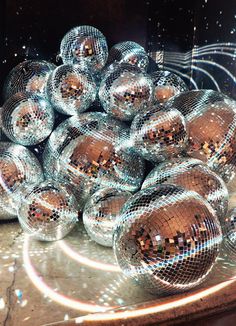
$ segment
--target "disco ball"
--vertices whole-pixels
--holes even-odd
[[[75,199],[73,195],[67,191],[64,187],[57,183],[50,181],[46,181],[34,187],[31,191],[26,193],[22,201],[22,203],[18,212],[18,216],[21,226],[25,232],[31,235],[36,239],[46,241],[51,241],[58,240],[66,236],[76,224],[78,216],[78,214],[75,203]]]
[[[3,97],[4,95],[5,100],[15,94],[19,92],[30,92],[40,95],[45,96],[46,84],[50,72],[57,67],[53,64],[44,60],[40,61],[27,60],[19,64],[11,70],[4,84]]]
[[[225,181],[229,181],[234,176],[236,161],[236,143],[235,139],[236,135],[236,102],[221,93],[209,90],[199,90],[181,93],[171,100],[169,105],[179,110],[185,115],[189,132],[189,144],[188,153],[191,157],[199,159],[206,163],[213,170],[222,176]]]
[[[80,26],[72,29],[64,36],[61,42],[60,50],[60,54],[64,64],[79,64],[80,66],[87,67],[95,72],[101,70],[104,66],[106,62],[108,55],[108,48],[106,40],[103,34],[97,29],[91,26]]]
[[[222,228],[224,237],[223,242],[224,248],[229,255],[235,259],[236,255],[236,208],[234,208],[229,211],[224,220]]]
[[[58,67],[52,72],[48,80],[47,85],[47,94],[50,101],[54,108],[58,111],[64,114],[70,115],[74,115],[82,112],[88,109],[91,104],[95,101],[96,95],[96,85],[94,80],[88,71],[82,69],[76,65],[67,64]]]
[[[147,160],[154,162],[158,162],[175,155],[179,154],[182,150],[186,148],[186,144],[188,139],[188,135],[184,116],[177,110],[173,108],[167,110],[161,106],[157,106],[142,113],[137,114],[132,122],[130,132],[130,142],[132,147]]]
[[[19,207],[22,195],[22,191],[29,188],[33,187],[37,183],[43,181],[43,175],[41,167],[36,157],[26,148],[20,145],[13,144],[8,142],[0,142],[0,220],[11,219],[17,217],[17,210]]]
[[[86,230],[91,239],[104,246],[112,247],[113,231],[121,209],[124,204],[131,195],[130,193],[122,190],[111,188],[106,188],[96,191],[91,197],[86,204],[84,209],[83,216],[83,222]]]
[[[156,71],[150,74],[154,85],[154,98],[157,103],[163,103],[167,101],[172,97],[180,93],[188,90],[188,88],[184,81],[177,75],[171,72],[167,71]]]
[[[160,294],[166,294],[178,292],[190,289],[198,285],[204,281],[211,270],[217,257],[222,239],[221,228],[213,209],[203,198],[196,193],[174,185],[163,184],[158,186],[149,188],[142,190],[131,197],[122,208],[120,217],[117,222],[114,234],[114,251],[118,262],[125,275],[133,279],[146,290]]]
[[[148,56],[145,50],[142,46],[135,42],[129,41],[125,41],[114,45],[110,50],[109,53],[108,60],[108,64],[110,64],[116,62],[122,63],[125,62],[134,65],[138,66],[141,69],[145,71],[147,70],[149,62]]]
[[[46,146],[44,154],[44,165],[46,175],[53,178],[59,178],[60,180],[67,181],[83,194],[83,188],[89,194],[99,187],[111,187],[118,188],[129,191],[136,191],[141,185],[144,172],[144,162],[140,157],[123,149],[128,141],[128,129],[121,123],[107,116],[107,114],[98,112],[91,112],[87,113],[83,113],[78,116],[74,116],[66,120],[57,127],[51,135]]]
[[[150,76],[145,73],[139,68],[130,64],[124,63],[119,65],[118,65],[116,69],[107,71],[104,78],[101,82],[99,92],[99,97],[102,105],[105,111],[120,120],[131,121],[137,113],[147,108],[152,103],[153,97],[153,84]]]
[[[183,187],[188,190],[195,191],[209,202],[220,220],[221,221],[223,220],[228,209],[228,201],[229,197],[227,188],[223,180],[216,174],[209,169],[202,161],[192,158],[176,158],[160,164],[151,171],[143,182],[142,189],[152,186],[164,183],[173,184]]]
[[[54,113],[53,109],[48,101],[42,97],[31,93],[18,93],[9,98],[4,104],[0,113],[1,120],[2,124],[2,128],[7,137],[14,142],[24,145],[33,145],[37,144],[41,142],[48,137],[51,132],[53,128],[54,122]]]

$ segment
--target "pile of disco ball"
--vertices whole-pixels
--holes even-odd
[[[210,90],[189,90],[183,80],[171,72],[161,70],[149,71],[149,58],[143,47],[134,42],[122,42],[113,46],[109,52],[105,36],[92,26],[81,26],[72,29],[62,38],[60,52],[63,63],[60,67],[45,61],[23,61],[8,74],[3,90],[5,102],[0,112],[2,130],[4,134],[0,146],[0,190],[1,220],[18,217],[21,227],[34,238],[49,241],[61,239],[75,226],[79,217],[83,219],[84,226],[91,239],[104,246],[113,247],[117,261],[125,275],[137,281],[144,289],[159,294],[173,293],[190,289],[202,283],[210,273],[220,251],[222,240],[225,236],[230,249],[236,246],[236,219],[233,213],[227,218],[228,202],[228,191],[225,184],[234,176],[236,161],[236,102],[221,93]],[[43,150],[42,155],[34,155]]]

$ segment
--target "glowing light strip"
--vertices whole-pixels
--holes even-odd
[[[83,264],[92,268],[105,271],[114,272],[121,272],[121,269],[117,266],[111,264],[107,264],[92,260],[88,258],[81,255],[73,250],[72,250],[63,240],[58,242],[59,247],[64,251],[66,255],[67,255],[71,258],[79,263]]]
[[[45,295],[52,299],[54,301],[64,306],[66,306],[73,309],[78,310],[89,312],[103,312],[109,309],[113,309],[115,307],[106,307],[98,305],[93,304],[89,304],[78,300],[72,299],[57,292],[52,289],[46,284],[44,283],[42,279],[37,273],[34,267],[32,266],[29,255],[29,236],[25,236],[23,248],[23,257],[24,267],[29,278],[36,288]]]
[[[219,291],[235,282],[235,279],[231,279],[209,288],[201,291],[194,294],[189,295],[186,297],[165,303],[159,304],[146,308],[136,309],[131,311],[115,312],[111,312],[86,316],[82,317],[76,318],[76,323],[80,323],[84,321],[97,321],[114,320],[132,318],[136,318],[144,315],[157,313],[165,311],[171,309],[180,307],[194,302],[200,300],[205,297],[213,294]]]

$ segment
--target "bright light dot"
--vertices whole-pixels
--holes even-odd
[[[26,49],[26,46],[24,45],[23,44],[22,49]]]
[[[5,307],[5,302],[3,298],[0,298],[0,309],[4,309]]]
[[[15,53],[14,56],[17,57],[17,53]]]

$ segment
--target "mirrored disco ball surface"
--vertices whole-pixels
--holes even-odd
[[[156,106],[142,113],[137,114],[132,122],[130,132],[130,142],[132,147],[147,160],[155,162],[159,162],[178,154],[187,147],[188,136],[185,119],[183,115],[177,110],[173,108],[167,110],[161,106]]]
[[[169,101],[171,106],[179,110],[185,115],[189,132],[189,141],[188,154],[192,157],[199,159],[206,163],[209,167],[222,176],[225,181],[229,181],[235,175],[236,153],[236,102],[230,99],[221,93],[209,90],[201,90],[197,91],[192,91],[181,93]]]
[[[164,162],[155,167],[148,175],[144,181],[142,187],[142,189],[164,183],[167,184],[174,184],[183,187],[188,190],[195,191],[209,202],[216,213],[221,222],[223,221],[228,209],[228,201],[229,197],[227,188],[223,180],[215,173],[208,168],[202,161],[192,158],[173,158],[172,160]]]
[[[5,100],[15,94],[19,92],[31,92],[40,95],[45,96],[45,92],[46,84],[48,78],[51,71],[55,69],[56,66],[53,64],[44,60],[40,61],[27,60],[19,64],[11,70],[9,74],[6,79],[4,86],[3,93]]]
[[[114,233],[114,251],[118,262],[125,275],[134,279],[145,290],[159,294],[168,294],[182,291],[190,289],[198,285],[204,281],[211,270],[218,255],[219,249],[222,239],[221,229],[217,218],[211,206],[200,196],[195,192],[189,191],[177,186],[171,185],[160,185],[142,190],[131,197],[122,208],[121,215],[117,223]]]
[[[177,75],[171,72],[167,71],[156,71],[150,74],[154,85],[154,98],[157,103],[163,103],[167,101],[172,97],[180,93],[188,90],[188,88],[184,81]]]
[[[17,215],[17,210],[19,207],[22,196],[22,191],[29,188],[33,187],[33,185],[39,182],[43,181],[43,173],[39,162],[35,156],[26,148],[20,145],[13,144],[8,142],[0,142],[0,220],[15,218]]]
[[[80,66],[87,67],[95,72],[101,70],[104,66],[106,62],[108,55],[108,48],[105,36],[97,29],[91,26],[84,25],[71,29],[63,38],[61,42],[60,50],[60,54],[64,64],[79,64]]]
[[[9,98],[4,104],[0,112],[1,120],[2,124],[2,128],[7,137],[14,142],[24,145],[33,145],[37,144],[41,142],[48,137],[51,132],[53,128],[54,122],[54,112],[52,107],[50,103],[43,97],[25,92],[27,93],[18,93]]]
[[[141,185],[144,173],[144,163],[142,159],[136,155],[128,152],[124,149],[128,136],[128,130],[123,124],[109,117],[106,113],[92,112],[71,117],[62,123],[54,130],[49,139],[44,152],[44,164],[46,175],[52,176],[68,181],[77,188],[81,189],[81,187],[87,191],[93,187],[114,187],[129,191],[136,191]]]
[[[116,221],[119,217],[120,211],[122,207],[131,195],[129,192],[117,189],[111,188],[106,188],[96,191],[91,197],[86,204],[83,213],[83,221],[85,228],[91,239],[104,246],[112,247],[113,239],[113,233]]]
[[[88,71],[82,69],[77,65],[68,64],[57,67],[51,74],[48,80],[47,85],[47,94],[50,101],[54,108],[58,111],[64,114],[70,115],[74,115],[84,111],[95,101],[97,90],[95,82],[91,75]]]
[[[236,208],[234,208],[229,211],[224,220],[223,227],[222,226],[224,237],[223,243],[224,245],[225,250],[226,248],[226,253],[230,255],[228,256],[232,258],[235,260],[236,256]]]
[[[59,240],[68,234],[75,225],[78,217],[78,213],[76,208],[74,196],[59,184],[49,181],[45,181],[37,186],[31,191],[25,194],[20,208],[18,214],[19,221],[24,231],[31,235],[36,239],[40,240],[49,241]]]
[[[108,64],[110,64],[116,62],[122,63],[125,62],[134,65],[138,66],[141,69],[145,71],[147,70],[149,62],[148,56],[145,50],[142,46],[135,42],[129,41],[125,41],[114,45],[110,50],[109,53],[108,60]]]
[[[153,84],[150,76],[145,73],[139,68],[130,64],[124,63],[119,65],[118,65],[116,69],[107,71],[104,78],[101,82],[99,92],[99,97],[102,105],[105,111],[119,120],[130,121],[134,118],[134,116],[142,110],[147,109],[151,105],[153,98]]]

